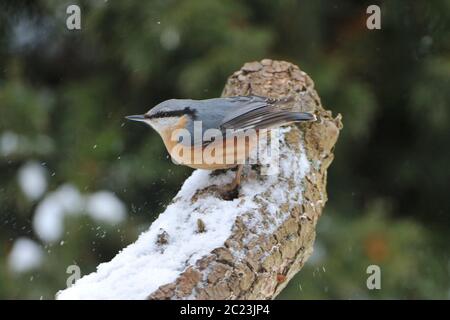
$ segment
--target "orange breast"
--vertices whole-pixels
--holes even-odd
[[[165,132],[161,133],[162,138],[169,153],[174,160],[179,164],[185,165],[194,168],[214,170],[217,169],[225,169],[234,167],[239,164],[243,164],[255,149],[257,145],[258,135],[250,136],[238,136],[233,139],[219,139],[205,146],[185,146],[171,139],[174,130],[185,128],[187,121],[187,116],[183,116],[173,128],[168,128]]]

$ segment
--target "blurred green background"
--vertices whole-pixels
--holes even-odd
[[[373,298],[450,298],[450,187],[450,1],[330,1],[172,0],[150,1],[59,1],[55,0],[17,1],[2,0],[0,9],[0,298],[52,299],[56,291],[65,287],[68,265],[78,264],[83,275],[94,271],[98,263],[110,260],[119,250],[136,239],[164,209],[191,171],[169,161],[161,140],[150,128],[124,122],[124,115],[140,113],[167,98],[207,98],[219,96],[228,76],[246,62],[268,58],[286,60],[297,64],[312,77],[325,107],[343,115],[344,125],[328,179],[329,201],[319,222],[315,252],[305,267],[279,296],[284,299],[327,298],[350,299]],[[81,6],[81,31],[69,31],[66,27],[66,8],[70,3]],[[369,4],[381,5],[382,30],[367,30],[366,9]],[[366,268],[372,264],[380,265],[382,272],[382,290],[368,290]]]

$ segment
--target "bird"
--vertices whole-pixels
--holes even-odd
[[[158,104],[144,114],[125,116],[127,120],[143,122],[152,127],[160,136],[169,154],[175,162],[196,169],[219,170],[224,169],[237,168],[234,180],[222,189],[222,194],[236,193],[240,185],[243,166],[256,146],[257,139],[262,129],[270,129],[288,125],[298,122],[316,120],[316,116],[310,112],[303,112],[293,97],[277,98],[272,98],[255,95],[205,99],[201,100],[183,99],[169,99]],[[249,138],[249,132],[254,135]]]

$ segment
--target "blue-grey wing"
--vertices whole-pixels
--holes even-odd
[[[193,108],[197,116],[187,124],[188,130],[193,134],[191,142],[195,145],[206,145],[215,139],[225,137],[226,130],[231,129],[237,132],[243,131],[249,129],[259,129],[275,127],[294,122],[311,120],[315,119],[314,115],[304,112],[297,112],[298,109],[293,98],[279,99],[274,99],[258,96],[234,96],[236,97],[219,98],[197,101],[193,102]],[[207,130],[214,131],[217,133],[208,135],[214,138],[206,140],[202,138]],[[202,134],[199,134],[199,122],[201,119],[201,130]],[[197,124],[193,123],[197,120]]]
[[[238,108],[226,116],[220,126],[222,130],[231,129],[235,130],[260,129],[276,127],[294,122],[314,120],[316,118],[313,114],[305,112],[300,112],[301,108],[294,99],[290,97],[281,99],[273,99],[256,96],[252,96],[247,99],[242,101],[242,106]]]
[[[203,100],[191,101],[190,107],[194,112],[194,118],[189,121],[186,127],[192,135],[191,143],[195,145],[206,145],[215,139],[222,138],[225,136],[225,129],[222,125],[230,119],[235,117],[235,116],[264,106],[266,98],[255,96],[236,96],[234,97],[218,98]],[[203,139],[205,134],[213,139]],[[199,134],[200,130],[201,126],[201,134]]]

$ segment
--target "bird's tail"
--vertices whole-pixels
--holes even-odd
[[[273,113],[278,115],[287,122],[315,121],[317,120],[316,116],[313,114],[313,110],[306,109],[304,105],[301,101],[297,101],[294,97],[290,96],[284,98],[274,99],[268,99],[268,102],[271,107],[270,107],[273,111]]]
[[[306,107],[304,103],[303,104],[301,100],[294,99],[296,98],[292,96],[286,96],[288,97],[278,98],[279,99],[267,98],[267,100],[268,104],[273,106],[275,109],[280,110],[294,112],[304,112],[313,113],[314,110],[311,109]]]
[[[260,129],[277,127],[291,124],[296,122],[311,121],[315,121],[316,117],[314,114],[306,112],[299,112],[281,111],[277,111],[270,114],[260,118],[258,122],[255,124],[255,128]]]
[[[294,97],[289,97],[278,99],[268,98],[256,96],[258,100],[256,105],[252,105],[244,112],[240,111],[240,114],[230,116],[227,120],[222,123],[221,127],[226,130],[227,128],[243,130],[252,128],[255,129],[259,129],[272,128],[287,125],[295,122],[310,121],[316,121],[316,116],[311,112],[307,112],[303,110],[301,102],[296,101]]]

